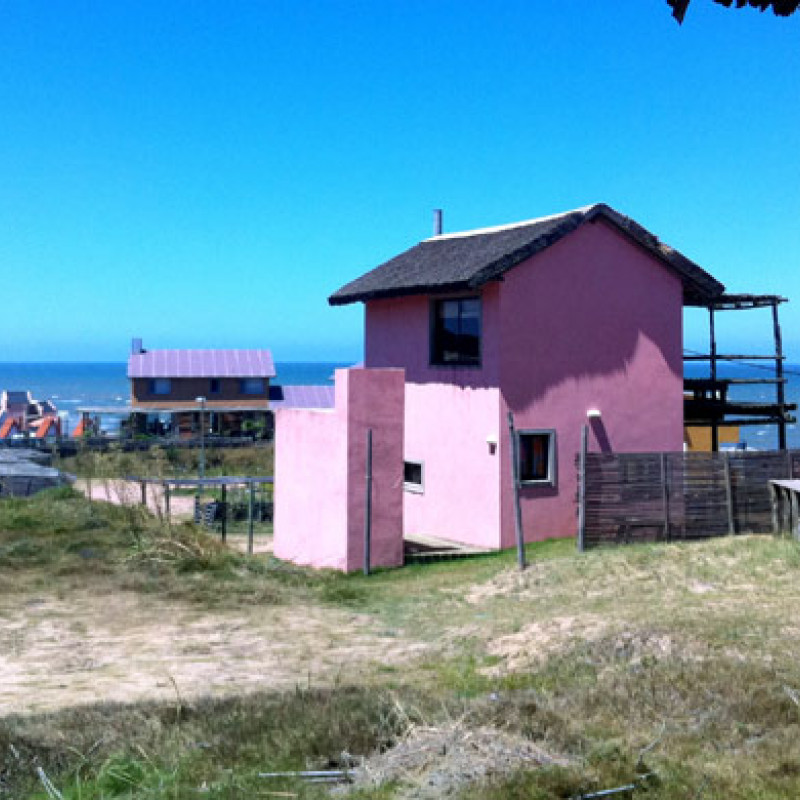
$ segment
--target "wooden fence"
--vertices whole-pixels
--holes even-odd
[[[578,458],[579,476],[579,545],[585,548],[633,542],[689,540],[739,533],[759,533],[772,531],[772,501],[768,480],[800,477],[800,451],[737,451],[718,453],[681,453],[587,454]]]

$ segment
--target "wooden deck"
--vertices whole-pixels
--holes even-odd
[[[466,545],[445,539],[417,534],[412,534],[404,536],[404,560],[406,564],[445,560],[486,555],[497,551]]]

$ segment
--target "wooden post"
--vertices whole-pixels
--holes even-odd
[[[781,533],[779,519],[779,496],[777,487],[772,483],[770,481],[769,485],[771,505],[772,521],[773,533],[777,535],[777,534]]]
[[[666,453],[661,453],[660,458],[662,490],[662,499],[664,523],[664,535],[665,541],[670,541],[670,524],[669,501],[669,489],[667,473],[667,457]]]
[[[223,484],[221,487],[221,500],[222,510],[221,533],[221,541],[225,544],[227,537],[227,487]]]
[[[166,518],[168,522],[171,522],[170,517],[170,492],[169,485],[165,483],[163,486],[164,493],[165,513]]]
[[[371,533],[372,511],[372,464],[373,432],[371,428],[367,430],[366,457],[365,488],[366,495],[365,498],[365,518],[364,541],[364,556],[363,571],[364,575],[369,575],[371,567]]]
[[[782,338],[778,315],[778,300],[773,300],[772,307],[773,324],[775,343],[775,369],[777,382],[776,387],[777,402],[781,409],[781,420],[778,425],[779,450],[787,450],[785,412],[783,407],[785,403],[785,389],[783,381],[783,361]]]
[[[514,495],[515,519],[515,529],[518,563],[520,570],[526,569],[526,561],[524,545],[524,537],[519,493],[520,489],[518,448],[518,441],[514,424],[513,414],[509,410],[508,415],[508,424],[511,443],[512,475]]]
[[[145,480],[140,482],[141,500],[141,504],[145,506],[147,503],[146,484]]]
[[[792,535],[795,539],[800,539],[800,505],[798,493],[791,488],[788,493],[791,498],[791,519],[790,528]]]
[[[581,430],[581,445],[579,465],[578,527],[577,546],[579,552],[585,552],[586,508],[586,466],[588,447],[588,426],[584,424]]]
[[[254,544],[254,502],[255,486],[252,480],[249,485],[248,521],[248,554],[253,556]]]
[[[732,491],[732,479],[730,467],[730,455],[726,452],[724,455],[724,472],[725,478],[726,500],[729,534],[736,534],[735,526],[733,502]]]
[[[713,306],[709,306],[710,344],[710,374],[712,385],[713,400],[716,400],[716,391],[717,370],[716,349],[715,326],[714,310]],[[718,452],[719,448],[719,442],[718,421],[716,411],[712,411],[711,430],[712,439],[711,446],[712,452]]]

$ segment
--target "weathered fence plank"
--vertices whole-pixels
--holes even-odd
[[[800,451],[737,451],[722,453],[590,453],[578,458],[580,484],[579,491],[583,507],[584,544],[585,548],[631,542],[698,539],[735,533],[761,533],[773,530],[773,502],[769,486],[770,479],[800,476]]]

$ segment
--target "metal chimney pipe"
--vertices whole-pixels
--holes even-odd
[[[442,209],[435,209],[433,213],[434,223],[434,235],[437,236],[442,234],[443,222],[443,214]]]

